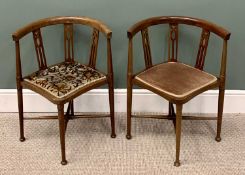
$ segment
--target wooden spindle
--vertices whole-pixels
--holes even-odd
[[[146,68],[148,68],[152,66],[152,62],[151,51],[149,37],[148,33],[148,29],[146,28],[141,30],[142,40],[143,48],[144,52],[145,64]]]
[[[92,42],[90,52],[89,66],[93,68],[95,68],[96,64],[97,51],[98,45],[99,36],[99,32],[98,30],[94,28],[93,30],[92,37]]]
[[[44,50],[42,38],[41,31],[42,30],[38,29],[33,31],[33,36],[35,47],[37,57],[38,65],[40,70],[46,69],[47,67],[46,59]]]
[[[64,24],[64,43],[65,57],[65,61],[68,62],[74,62],[74,47],[73,30],[73,24]]]
[[[168,52],[168,61],[171,62],[175,62],[177,61],[178,51],[178,24],[172,23],[170,24],[169,25],[170,30],[169,33]]]
[[[203,29],[202,32],[200,40],[198,53],[197,56],[196,63],[195,67],[201,70],[203,70],[205,59],[206,54],[207,50],[208,44],[210,33],[211,32],[205,29]]]

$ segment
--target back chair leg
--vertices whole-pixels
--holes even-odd
[[[131,118],[132,102],[132,87],[131,83],[128,83],[127,92],[127,133],[126,137],[127,139],[131,139],[132,138],[131,133]]]
[[[68,104],[67,111],[65,115],[65,132],[67,130],[67,126],[70,119],[72,119],[72,118],[74,115],[74,100],[71,100]]]
[[[169,102],[169,114],[168,112],[169,117],[173,118],[172,119],[175,131],[176,131],[176,115],[175,115],[173,103]]]
[[[18,93],[17,91],[18,95],[18,103],[19,117],[20,133],[20,140],[21,142],[25,141],[24,132],[24,126],[23,111],[23,95],[22,88],[18,88]]]
[[[62,165],[66,165],[67,163],[65,152],[65,123],[64,108],[64,104],[60,104],[56,107],[58,107],[58,115],[59,123],[60,139],[61,149],[62,159],[61,163]]]
[[[217,124],[217,134],[215,140],[218,142],[222,141],[221,140],[221,133],[222,119],[223,113],[224,97],[224,89],[220,88],[219,90],[218,105],[218,109]]]
[[[177,104],[176,107],[176,159],[174,163],[174,166],[178,167],[179,165],[180,167],[179,155],[180,157],[180,149],[181,133],[181,129],[182,113],[182,104]]]
[[[74,116],[74,100],[70,100],[72,101],[69,101],[67,109],[66,116]]]
[[[74,100],[71,100],[71,115],[74,116]]]
[[[114,89],[113,84],[110,80],[109,83],[109,99],[110,111],[111,127],[111,136],[112,138],[116,138],[115,129],[115,125],[114,110]]]

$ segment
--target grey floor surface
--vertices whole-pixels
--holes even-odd
[[[232,114],[224,116],[222,132],[222,140],[219,144],[214,140],[216,132],[216,121],[183,121],[181,148],[181,167],[177,168],[173,166],[175,155],[175,135],[172,122],[168,120],[138,119],[133,119],[132,130],[133,140],[126,140],[125,136],[126,118],[125,113],[116,114],[116,126],[117,138],[114,139],[110,138],[110,124],[109,119],[83,119],[70,121],[68,125],[66,137],[66,146],[68,165],[64,166],[60,165],[60,148],[58,126],[57,120],[53,120],[25,121],[25,131],[26,141],[22,143],[18,141],[19,134],[18,117],[16,113],[0,113],[0,133],[1,137],[0,146],[0,174],[101,174],[105,175],[110,174],[144,174],[148,175],[155,174],[208,174],[212,175],[227,174],[245,174],[245,115],[236,115]],[[24,114],[27,116],[36,116],[39,114]]]

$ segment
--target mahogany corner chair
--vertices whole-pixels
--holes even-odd
[[[86,17],[64,17],[51,17],[34,22],[16,31],[12,36],[15,42],[16,52],[16,74],[18,98],[19,119],[20,129],[20,141],[25,141],[24,132],[24,119],[58,119],[59,123],[60,140],[62,159],[61,164],[63,165],[67,164],[65,152],[65,135],[67,124],[70,119],[89,117],[110,117],[111,121],[111,137],[116,138],[115,130],[114,115],[114,99],[113,76],[112,56],[111,49],[111,41],[112,31],[104,24],[98,20]],[[73,99],[86,92],[92,89],[100,86],[108,83],[109,95],[110,115],[93,115],[95,114],[87,115],[75,115],[74,110]],[[41,29],[50,26],[53,25],[64,25],[64,61],[54,65],[48,65],[46,59],[44,48],[44,44],[42,38]],[[57,105],[58,111],[58,116],[47,116],[36,118],[23,118],[23,100],[22,89],[27,88],[41,95],[53,103]],[[80,26],[84,25],[92,29],[91,47],[89,59],[89,64],[82,64],[74,60],[74,32],[73,27],[75,24]],[[32,32],[35,47],[39,70],[27,76],[22,76],[22,68],[20,50],[20,39]],[[107,43],[107,73],[103,73],[96,69],[96,61],[99,35],[100,31],[106,37]],[[69,102],[67,111],[64,115],[64,104]]]
[[[220,137],[223,111],[226,71],[227,49],[227,42],[230,37],[230,33],[225,29],[205,20],[187,17],[177,16],[164,16],[160,17],[154,17],[143,20],[130,27],[127,33],[129,39],[128,52],[127,90],[127,133],[126,138],[131,140],[131,117],[146,118],[168,119],[173,120],[176,136],[176,159],[174,163],[175,166],[180,166],[180,162],[179,158],[180,152],[181,124],[182,119],[209,119],[217,120],[217,134],[215,138],[217,142],[221,141],[221,137]],[[169,101],[169,111],[168,115],[159,116],[153,115],[132,115],[132,90],[133,84],[149,90]],[[214,88],[219,88],[218,107],[218,112],[217,117],[208,117],[182,116],[182,106],[194,97],[205,91]],[[197,27],[201,29],[201,34],[199,46],[197,53],[196,62],[194,66],[184,64],[178,61],[178,36],[179,24],[183,24]],[[148,30],[148,28],[159,24],[165,24],[169,25],[168,44],[168,57],[167,61],[153,66],[152,60]],[[223,40],[223,47],[219,78],[203,70],[208,45],[209,37],[212,32]],[[141,31],[143,48],[144,52],[145,68],[144,70],[134,74],[133,69],[133,37],[139,32]],[[176,104],[176,113],[175,113],[173,104]]]

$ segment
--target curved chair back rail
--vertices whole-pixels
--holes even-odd
[[[205,20],[201,19],[188,17],[182,16],[160,16],[158,17],[154,17],[150,18],[140,21],[131,27],[128,31],[128,37],[131,38],[138,32],[143,29],[148,27],[151,26],[159,24],[168,24],[166,23],[173,24],[184,24],[191,25],[203,28],[216,34],[224,39],[228,40],[230,36],[230,32],[229,32],[225,29],[217,25]]]
[[[52,17],[39,20],[35,22],[29,24],[15,32],[12,36],[15,41],[19,40],[20,39],[27,34],[36,30],[40,28],[45,27],[50,25],[63,24],[78,24],[87,25],[92,27],[98,30],[103,33],[104,33],[107,38],[111,38],[112,31],[109,28],[109,27],[104,24],[100,21],[92,18],[86,17],[82,17],[62,16],[58,16],[56,17]]]

